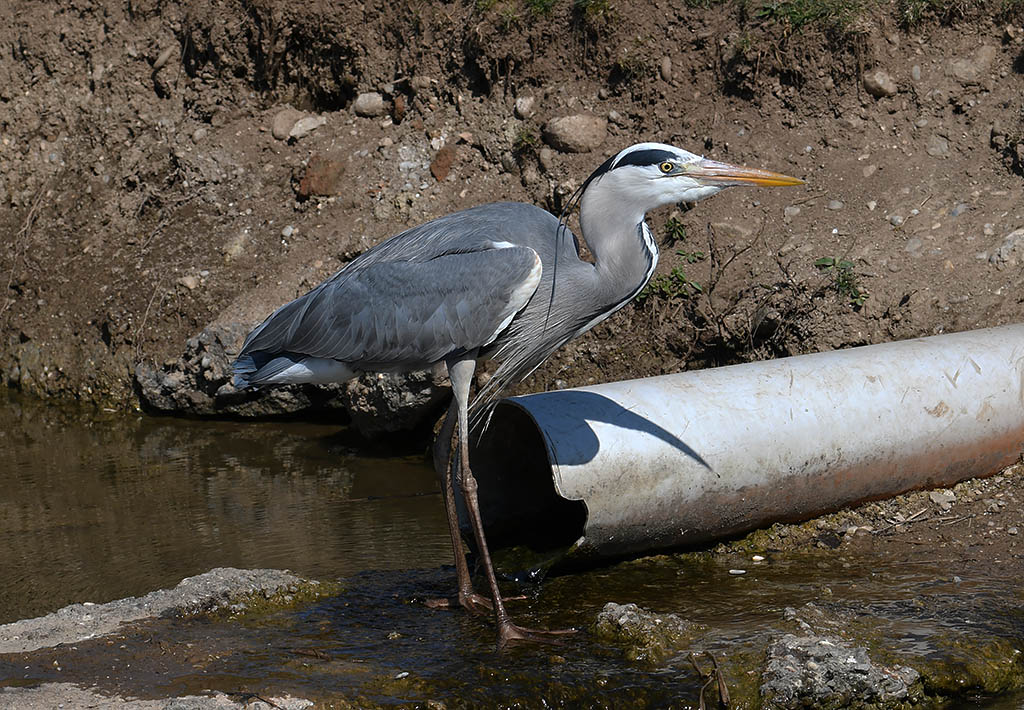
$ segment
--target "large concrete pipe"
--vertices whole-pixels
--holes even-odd
[[[1020,459],[1024,446],[1024,324],[1002,327],[511,398],[500,403],[472,455],[488,532],[497,543],[566,548],[559,561],[582,563],[703,543],[782,520],[801,520],[862,501],[890,496],[915,488],[945,486],[967,478],[989,475]]]

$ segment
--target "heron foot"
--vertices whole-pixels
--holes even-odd
[[[506,622],[498,625],[498,650],[504,649],[508,644],[527,643],[536,643],[557,644],[562,643],[565,637],[575,634],[578,630],[573,628],[561,630],[537,630],[520,627],[506,620]]]
[[[474,592],[456,597],[448,598],[427,599],[424,604],[429,608],[439,609],[444,608],[453,609],[459,606],[476,615],[487,615],[493,612],[493,603],[491,599]],[[522,595],[507,597],[502,597],[502,602],[521,601],[528,597]]]

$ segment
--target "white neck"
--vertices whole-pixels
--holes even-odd
[[[645,209],[635,201],[625,200],[614,188],[614,181],[598,179],[588,187],[582,197],[580,207],[580,225],[583,238],[594,255],[598,278],[612,299],[624,299],[634,294],[649,279],[658,258],[657,247],[653,239],[643,238]]]

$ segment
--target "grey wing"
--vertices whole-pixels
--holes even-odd
[[[239,356],[256,352],[275,353],[285,352],[334,359],[368,369],[425,365],[436,362],[453,353],[469,351],[490,344],[534,294],[541,275],[541,260],[531,248],[490,244],[489,248],[476,247],[473,251],[445,253],[423,261],[379,261],[363,265],[356,262],[314,290],[279,309],[249,336]]]

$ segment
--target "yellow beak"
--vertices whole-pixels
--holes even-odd
[[[801,179],[766,170],[736,166],[707,159],[703,159],[687,170],[686,175],[707,183],[715,185],[734,185],[751,184],[763,186],[792,186],[805,183]]]

